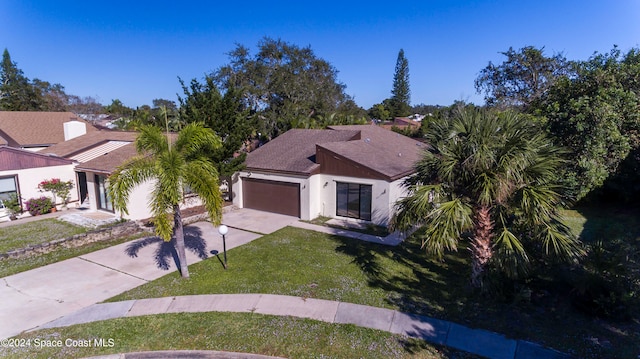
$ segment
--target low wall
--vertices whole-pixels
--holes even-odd
[[[74,235],[67,238],[63,238],[10,251],[4,253],[0,253],[0,260],[10,258],[20,259],[21,258],[27,258],[36,255],[49,253],[60,248],[75,248],[90,243],[106,241],[125,236],[129,236],[143,232],[139,225],[134,222],[125,222],[114,226],[90,231],[85,233]]]
[[[0,260],[11,258],[17,259],[30,257],[36,255],[49,253],[59,248],[75,248],[90,243],[106,241],[125,236],[130,236],[136,234],[145,232],[153,236],[154,229],[150,226],[146,226],[142,223],[132,221],[129,221],[110,227],[94,230],[81,234],[75,235],[71,237],[59,239],[48,242],[6,252],[7,253],[0,253]],[[208,220],[208,213],[203,213],[183,218],[184,225],[188,225],[194,223]],[[232,210],[231,206],[223,208],[223,213]]]

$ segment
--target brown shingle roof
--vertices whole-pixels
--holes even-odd
[[[311,174],[319,165],[315,162],[316,146],[318,144],[336,141],[347,141],[357,136],[359,131],[351,131],[315,130],[296,129],[292,129],[281,135],[247,155],[246,162],[247,169],[274,171],[307,175]]]
[[[50,153],[62,157],[69,157],[88,150],[101,144],[110,141],[135,141],[138,134],[137,132],[109,131],[108,130],[100,130],[77,137],[42,150],[43,153]]]
[[[320,166],[315,161],[316,145],[337,155],[364,166],[393,180],[409,174],[413,172],[414,164],[419,160],[426,145],[405,136],[371,125],[353,125],[351,126],[332,126],[327,130],[311,130],[295,129],[287,132],[247,155],[246,165],[248,170],[258,170],[307,175],[311,174]]]
[[[62,142],[64,141],[64,129],[63,124],[72,120],[76,120],[86,124],[87,134],[98,130],[89,123],[83,120],[71,112],[46,112],[24,111],[0,111],[0,136],[4,141],[0,140],[0,142],[5,142],[11,146],[47,146]]]
[[[91,160],[76,166],[76,170],[83,171],[87,171],[110,174],[119,166],[124,163],[128,159],[137,155],[137,152],[134,143],[131,143]]]
[[[353,125],[349,126],[330,126],[334,130],[361,130],[360,140],[341,142],[325,143],[320,146],[336,154],[384,175],[393,180],[400,178],[414,172],[414,165],[422,156],[426,148],[425,144],[397,133],[386,130],[374,125]]]

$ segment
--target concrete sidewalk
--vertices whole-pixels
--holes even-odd
[[[114,296],[177,270],[172,251],[163,241],[155,237],[148,237],[121,244],[0,279],[0,297],[2,301],[0,308],[0,338],[10,337]],[[222,240],[216,228],[210,222],[199,222],[185,228],[185,240],[187,247],[187,263],[192,264],[212,256],[212,251],[222,252]],[[228,250],[251,241],[262,235],[230,227],[226,243]]]
[[[211,295],[137,300],[117,303],[95,304],[177,270],[173,252],[160,239],[149,237],[122,244],[0,279],[0,297],[2,301],[0,308],[0,340],[37,328],[69,325],[83,322],[146,314],[209,311],[254,312],[275,315],[288,315],[334,323],[346,323],[403,334],[493,358],[561,358],[561,354],[527,342],[510,340],[496,333],[471,329],[452,323],[386,309],[322,300],[261,294]],[[383,244],[396,245],[404,239],[397,235],[381,237],[300,222],[297,218],[257,211],[242,209],[224,212],[222,222],[230,227],[226,239],[227,249],[231,249],[261,237],[261,233],[271,233],[288,225],[321,232]],[[211,256],[212,251],[222,252],[222,240],[216,228],[210,222],[199,222],[184,228],[187,248],[187,262],[192,264]]]
[[[299,221],[297,221],[290,224],[291,226],[304,229],[340,236],[357,239],[369,242],[393,246],[396,246],[402,242],[405,238],[403,234],[399,232],[392,233],[387,236],[377,236],[339,228],[323,226]]]
[[[508,339],[502,335],[484,330],[472,329],[450,322],[394,310],[334,301],[270,294],[216,294],[157,298],[98,304],[93,305],[77,312],[46,324],[39,328],[54,328],[117,318],[169,313],[200,312],[237,312],[296,317],[312,319],[330,323],[351,324],[416,338],[491,358],[501,359],[556,358],[569,358],[566,355],[530,342]]]

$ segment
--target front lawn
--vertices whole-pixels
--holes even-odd
[[[421,340],[411,339],[381,331],[343,324],[333,324],[300,318],[271,316],[252,313],[209,313],[196,313],[170,314],[124,318],[27,333],[19,336],[26,344],[29,339],[31,346],[23,348],[0,348],[0,357],[15,358],[74,358],[128,352],[165,350],[210,350],[253,353],[291,358],[413,358],[417,359],[478,358],[477,356],[454,350],[430,345]],[[35,348],[36,339],[39,343],[48,340],[62,340],[63,348]],[[113,347],[93,345],[96,339],[102,339],[104,344],[112,340]],[[73,344],[89,341],[93,347],[83,348]],[[70,339],[69,347],[63,345]]]
[[[472,291],[468,285],[469,271],[467,251],[463,249],[456,253],[447,255],[444,261],[431,260],[425,256],[418,243],[408,241],[397,247],[390,247],[293,228],[286,228],[228,252],[229,269],[225,271],[215,257],[190,266],[191,279],[184,280],[174,273],[115,297],[110,301],[168,296],[219,293],[271,293],[334,300],[395,309],[405,312],[421,314],[452,321],[472,327],[495,331],[516,339],[530,340],[584,358],[613,357],[629,357],[639,354],[640,335],[637,324],[622,324],[595,319],[575,310],[565,298],[539,288],[507,300],[481,295]]]
[[[0,253],[27,247],[31,245],[39,244],[58,239],[65,238],[78,234],[85,233],[88,229],[55,219],[43,219],[43,220],[28,222],[0,228]]]

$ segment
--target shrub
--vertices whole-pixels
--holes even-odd
[[[12,215],[18,214],[22,212],[22,209],[17,194],[13,193],[12,193],[7,200],[4,201],[4,203],[5,207],[9,210]]]
[[[51,178],[53,179],[41,181],[38,186],[39,191],[47,191],[51,192],[54,196],[54,204],[56,196],[60,197],[64,205],[66,205],[70,191],[74,186],[73,181],[62,181],[58,178]]]
[[[25,206],[27,211],[33,216],[49,213],[53,207],[53,201],[48,197],[43,196],[38,198],[32,198],[25,202]]]
[[[589,314],[607,318],[622,319],[629,319],[637,307],[640,297],[640,282],[632,270],[632,262],[640,256],[640,252],[620,241],[612,241],[608,243],[599,241],[589,246],[589,254],[585,259],[582,267],[574,271],[573,282],[573,304],[579,309]]]

